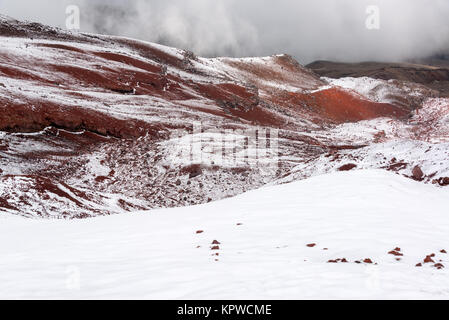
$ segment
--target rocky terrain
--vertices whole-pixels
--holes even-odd
[[[374,71],[370,68],[315,64],[305,68],[288,55],[253,58],[201,58],[191,52],[126,38],[68,32],[34,23],[22,22],[0,15],[0,213],[27,217],[82,218],[151,209],[199,204],[234,196],[268,184],[279,184],[333,171],[367,169],[384,169],[427,183],[443,187],[449,185],[449,100],[447,94],[448,69],[421,66],[402,69],[390,66],[382,71]]]

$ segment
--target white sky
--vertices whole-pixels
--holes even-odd
[[[61,27],[65,26],[65,9],[68,4],[78,4],[81,10],[81,27],[83,31],[118,34],[171,45],[192,50],[198,54],[210,56],[221,55],[241,56],[286,53],[292,54],[304,64],[318,59],[340,60],[347,61],[378,60],[398,61],[409,58],[429,55],[449,47],[449,0],[420,1],[416,0],[273,0],[118,0],[0,0],[0,12],[18,19],[27,19]],[[367,5],[378,5],[380,12],[380,30],[368,30],[365,25],[367,17],[366,11]]]

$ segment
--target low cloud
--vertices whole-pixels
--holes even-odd
[[[81,6],[81,31],[121,35],[188,49],[202,56],[255,56],[288,53],[296,57],[300,62],[305,63],[320,59],[347,61],[400,61],[449,51],[449,2],[445,0],[433,0],[431,4],[420,0],[324,0],[305,1],[285,0],[171,0],[97,1],[80,0],[64,1],[44,0],[27,1],[21,0],[0,0],[0,12],[17,18],[33,20],[48,24],[65,27],[65,5],[74,4]],[[373,5],[379,8],[379,29],[366,29],[367,7]]]

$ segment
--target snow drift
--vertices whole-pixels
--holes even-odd
[[[85,298],[118,299],[122,298],[187,299],[274,299],[314,298],[445,299],[449,297],[448,257],[446,252],[449,248],[448,190],[418,182],[381,170],[334,173],[279,186],[261,188],[233,198],[198,206],[158,210],[72,221],[30,220],[19,218],[0,218],[0,241],[7,245],[0,247],[0,264],[1,298]]]

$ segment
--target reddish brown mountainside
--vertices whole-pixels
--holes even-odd
[[[37,24],[20,22],[0,16],[0,212],[39,217],[84,217],[161,207],[203,203],[234,195],[289,176],[295,166],[320,160],[325,154],[361,148],[372,141],[388,141],[399,134],[376,129],[362,138],[346,134],[338,136],[330,132],[350,123],[381,118],[389,123],[389,128],[405,125],[416,115],[410,104],[374,100],[356,91],[330,85],[286,55],[257,58],[232,59],[228,58],[204,59],[186,51],[124,38],[71,33]],[[203,160],[179,156],[186,147],[191,151],[192,140],[202,142]],[[253,162],[260,149],[274,151],[263,164]],[[433,125],[431,130],[421,130],[417,136],[427,139],[441,136],[441,131],[435,133]],[[427,121],[425,129],[440,120],[425,116],[419,123]],[[255,152],[245,132],[255,132]],[[418,95],[412,93],[406,97],[414,100]],[[417,104],[425,98],[421,92]],[[231,142],[232,148],[222,146]]]

